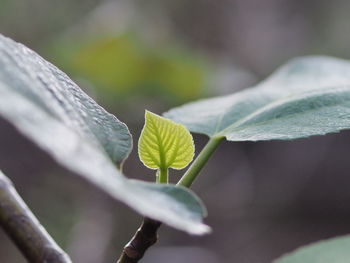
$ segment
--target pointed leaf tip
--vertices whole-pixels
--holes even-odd
[[[144,163],[145,166],[151,169],[168,168],[181,169],[185,168],[192,160],[194,155],[194,145],[192,136],[188,130],[182,124],[176,123],[170,120],[148,111],[145,111],[145,124],[141,133],[138,145],[138,152],[140,160]]]

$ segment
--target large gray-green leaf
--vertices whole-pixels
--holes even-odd
[[[128,155],[133,144],[127,126],[108,113],[85,94],[66,75],[32,51],[22,45],[0,35],[0,116],[10,122],[23,134],[32,140],[44,150],[50,154],[57,162],[93,183],[108,193],[113,197],[127,204],[142,214],[161,221],[167,224],[190,233],[199,234],[206,233],[210,229],[201,222],[202,216],[202,206],[195,195],[187,190],[173,186],[153,186],[128,180],[116,168],[114,163],[119,165]]]
[[[166,117],[183,124],[191,131],[205,134],[211,137],[219,137],[224,136],[231,141],[253,141],[279,139],[284,140],[324,134],[350,128],[350,63],[344,60],[327,57],[306,57],[293,60],[283,66],[267,79],[255,87],[231,95],[198,101],[171,110],[164,114]]]
[[[301,248],[274,261],[274,263],[346,263],[350,262],[350,236],[340,237],[318,242]]]

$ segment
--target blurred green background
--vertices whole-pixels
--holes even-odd
[[[350,15],[350,2],[343,0],[220,0],[109,0],[60,0],[0,0],[0,33],[25,44],[64,71],[82,87],[87,93],[129,126],[136,144],[143,122],[144,109],[160,114],[170,108],[196,99],[227,94],[246,88],[262,80],[280,65],[295,56],[321,54],[350,58]],[[206,221],[213,229],[213,233],[204,237],[191,236],[166,227],[160,230],[160,242],[149,251],[142,262],[265,263],[301,245],[320,239],[350,233],[350,198],[349,157],[350,133],[346,132],[290,142],[224,143],[208,164],[193,188],[207,205],[209,215]],[[11,125],[0,119],[0,167],[14,182],[19,192],[59,244],[72,256],[74,262],[89,263],[115,262],[124,244],[139,226],[140,216],[59,167],[48,157],[31,143],[19,135]],[[152,171],[141,166],[136,147],[125,164],[124,172],[129,177],[153,181]],[[0,231],[0,263],[26,262],[4,233]],[[195,136],[197,154],[206,141],[205,136]],[[173,183],[181,176],[181,172],[172,172]]]

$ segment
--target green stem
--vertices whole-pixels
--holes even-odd
[[[177,184],[178,185],[184,186],[186,187],[190,187],[197,176],[208,160],[214,152],[218,146],[220,142],[225,138],[223,137],[213,137],[215,138],[211,138],[202,150],[198,156],[186,172],[182,177]]]
[[[156,178],[156,182],[162,184],[168,184],[168,168],[160,168],[157,172]]]

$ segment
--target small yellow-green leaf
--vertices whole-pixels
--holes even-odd
[[[150,112],[146,110],[145,117],[145,123],[139,140],[138,147],[139,158],[147,167],[152,169],[167,168],[181,169],[187,166],[192,161],[194,154],[194,146],[192,136],[186,128],[181,124],[179,124]]]

